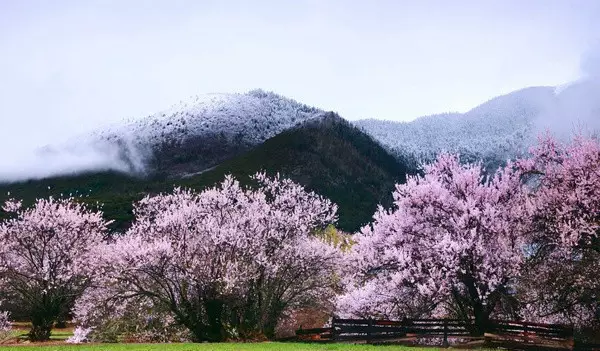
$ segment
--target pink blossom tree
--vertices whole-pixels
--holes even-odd
[[[524,232],[529,228],[528,217],[521,215],[526,211],[520,172],[511,163],[491,176],[486,176],[480,164],[461,165],[457,156],[442,153],[433,164],[425,166],[424,175],[410,176],[406,184],[396,186],[393,209],[389,210],[381,208],[375,213],[373,223],[365,227],[352,239],[356,241],[346,265],[349,269],[346,279],[347,292],[338,299],[339,314],[348,316],[398,318],[451,313],[467,320],[474,319],[473,333],[480,334],[485,330],[491,314],[499,308],[514,282],[519,277],[524,260]]]
[[[216,341],[231,337],[259,333],[271,337],[284,311],[333,298],[333,275],[338,263],[339,250],[311,234],[335,221],[337,207],[328,200],[306,190],[289,180],[258,174],[254,177],[259,186],[256,190],[242,188],[238,182],[229,176],[217,187],[199,192],[175,189],[172,193],[143,198],[135,207],[136,221],[126,234],[98,250],[91,269],[96,278],[96,288],[88,291],[78,302],[76,312],[78,319],[87,326],[97,325],[108,318],[119,318],[132,310],[128,306],[147,306],[151,310],[170,314],[175,322],[188,328],[194,341]]]
[[[529,251],[528,275],[522,282],[521,299],[530,316],[546,320],[569,322],[581,325],[600,321],[600,282],[597,278],[600,265],[600,144],[597,139],[581,136],[575,137],[570,144],[563,144],[549,136],[541,138],[539,143],[532,151],[532,157],[519,163],[523,170],[532,175],[528,211],[534,226],[530,240]]]
[[[100,212],[94,212],[70,199],[57,200],[51,198],[37,200],[31,208],[22,209],[19,201],[7,201],[2,210],[13,213],[13,217],[0,224],[0,292],[13,304],[23,307],[32,322],[32,328],[29,334],[31,340],[42,341],[48,339],[54,322],[71,307],[75,299],[81,295],[90,282],[89,278],[81,269],[86,263],[90,250],[100,244],[105,236],[107,223]]]

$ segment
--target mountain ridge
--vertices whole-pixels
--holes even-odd
[[[571,90],[568,86],[559,94],[555,87],[544,86],[526,88],[493,98],[464,113],[446,113],[421,117],[409,122],[399,122],[370,119],[355,121],[356,125],[379,141],[394,155],[415,167],[424,162],[430,161],[441,151],[460,153],[465,161],[484,160],[484,164],[491,169],[503,163],[508,159],[523,155],[534,142],[548,115],[557,110],[557,106],[562,96]]]
[[[149,117],[94,134],[96,141],[121,146],[122,158],[151,157],[145,160],[150,172],[89,171],[78,175],[67,175],[0,185],[0,202],[11,196],[24,199],[29,203],[38,197],[73,195],[88,204],[102,204],[108,218],[115,220],[114,230],[124,230],[132,219],[132,203],[145,195],[172,190],[173,185],[202,189],[221,180],[225,174],[233,174],[246,184],[249,175],[264,170],[291,178],[311,190],[330,198],[340,206],[340,226],[347,231],[353,231],[369,221],[377,204],[389,205],[394,184],[404,182],[407,174],[416,173],[422,161],[429,161],[441,150],[462,153],[466,161],[484,160],[484,165],[492,170],[507,159],[525,151],[527,144],[536,137],[532,132],[540,118],[555,110],[568,109],[583,91],[590,91],[589,86],[579,84],[567,87],[559,92],[553,87],[532,87],[494,98],[463,114],[449,113],[422,117],[410,122],[367,120],[349,122],[333,112],[327,112],[263,90],[256,90],[243,94],[213,94],[191,110],[184,103]],[[591,115],[598,107],[591,101],[583,111]]]
[[[117,172],[94,172],[78,175],[65,176],[0,185],[0,203],[10,197],[24,199],[27,206],[37,197],[74,195],[80,201],[92,206],[101,205],[107,219],[116,221],[111,227],[115,231],[124,231],[133,219],[132,204],[146,195],[170,191],[174,186],[178,186],[201,190],[222,180],[226,174],[232,174],[245,185],[252,185],[249,176],[259,171],[265,171],[270,174],[279,173],[336,202],[340,208],[338,225],[343,230],[353,232],[369,221],[378,204],[390,205],[394,184],[404,182],[408,169],[391,155],[375,140],[336,114],[325,113],[319,118],[305,121],[271,138],[242,154],[227,160],[211,168],[186,177],[175,178],[156,176],[137,177]]]

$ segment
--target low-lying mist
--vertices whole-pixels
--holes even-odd
[[[600,131],[600,45],[589,51],[582,59],[580,67],[581,77],[575,81],[556,88],[556,98],[543,109],[544,112],[536,119],[535,124],[537,133],[548,131],[560,137],[567,137],[575,133],[586,133],[592,131]]]
[[[52,144],[41,147],[34,145],[11,150],[0,158],[0,182],[13,182],[34,179],[38,179],[61,175],[70,175],[88,172],[109,170],[133,174],[141,174],[144,170],[144,160],[138,150],[130,144],[121,143],[120,145],[106,141],[94,140],[81,138],[60,143]]]

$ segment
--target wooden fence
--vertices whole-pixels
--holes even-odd
[[[350,319],[340,319],[334,318],[330,328],[300,329],[296,332],[297,339],[311,341],[360,341],[369,343],[380,342],[401,342],[405,340],[418,338],[438,338],[442,340],[442,346],[449,346],[448,338],[457,338],[467,340],[479,339],[488,344],[494,344],[498,346],[514,343],[534,349],[575,349],[588,350],[583,346],[575,348],[573,328],[561,325],[497,320],[491,321],[485,337],[471,338],[472,325],[463,320],[451,319],[407,319],[399,321],[385,320]]]

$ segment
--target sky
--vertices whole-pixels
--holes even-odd
[[[273,91],[313,106],[336,111],[349,120],[372,118],[407,121],[423,115],[452,111],[463,112],[495,96],[528,86],[565,84],[578,78],[582,71],[582,59],[595,45],[600,28],[600,1],[590,0],[472,0],[441,1],[371,0],[219,1],[147,0],[66,1],[0,0],[0,148],[18,148],[49,143],[127,118],[138,118],[157,112],[193,95],[218,92],[243,92],[257,88]]]

